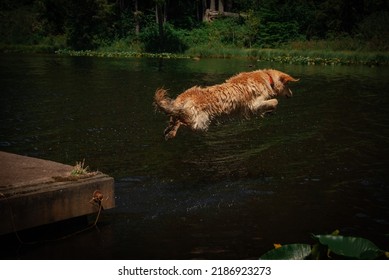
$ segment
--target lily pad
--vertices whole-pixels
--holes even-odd
[[[337,235],[339,236],[329,235],[312,235],[322,244],[328,246],[328,249],[336,254],[344,256],[351,258],[362,259],[375,259],[384,252],[377,247],[374,243],[369,240],[362,238],[356,237],[352,237]]]
[[[302,260],[309,256],[311,252],[311,246],[308,244],[286,244],[288,245],[283,245],[280,247],[269,251],[260,257],[260,259],[265,260]]]

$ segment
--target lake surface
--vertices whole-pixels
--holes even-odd
[[[243,60],[206,59],[197,61],[187,59],[175,60],[72,57],[51,55],[0,55],[0,83],[1,89],[0,150],[71,164],[84,159],[91,170],[98,170],[115,177],[117,208],[103,212],[97,228],[66,239],[34,245],[9,245],[1,253],[1,258],[49,259],[255,259],[273,247],[273,243],[315,243],[309,235],[330,233],[338,228],[342,234],[369,238],[382,248],[388,250],[389,216],[389,68],[358,66],[299,66]],[[182,127],[174,140],[164,141],[163,134],[168,118],[162,114],[155,112],[152,103],[155,90],[160,87],[169,88],[172,97],[194,85],[210,85],[222,82],[235,73],[264,68],[276,68],[301,80],[291,86],[295,97],[280,100],[276,114],[262,118],[226,120],[211,126],[208,132],[196,134]]]

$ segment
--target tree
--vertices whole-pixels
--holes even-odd
[[[156,21],[158,25],[158,31],[160,43],[160,50],[161,52],[164,45],[164,24],[166,16],[166,4],[165,0],[155,0],[156,4]]]
[[[135,0],[134,2],[134,6],[135,10],[134,11],[135,27],[135,33],[138,37],[140,30],[140,18],[142,13],[138,10],[138,0]]]
[[[109,18],[112,14],[112,6],[108,4],[106,0],[70,0],[67,9],[67,20],[65,25],[67,32],[69,46],[76,50],[95,49],[101,42],[105,38],[109,36],[111,29],[109,23]]]
[[[197,38],[192,41],[209,41],[208,26],[203,21],[210,21],[228,16],[235,17],[218,24],[211,23],[220,30],[212,29],[219,38],[225,38],[220,43],[238,42],[244,46],[264,46],[275,47],[289,40],[312,39],[334,39],[346,36],[372,41],[375,45],[386,46],[387,42],[388,1],[382,0],[371,1],[361,0],[293,0],[177,0],[171,1],[161,0],[5,0],[0,3],[1,16],[0,21],[0,41],[9,44],[36,44],[40,42],[51,42],[54,37],[60,40],[67,39],[67,46],[76,50],[96,48],[103,43],[108,44],[115,40],[126,39],[126,43],[136,38],[153,46],[150,50],[157,51],[172,49],[173,43],[185,38],[186,42],[190,43],[190,36]],[[200,27],[200,32],[192,31]],[[233,38],[227,39],[232,34]]]
[[[218,3],[218,9],[219,13],[223,14],[224,12],[224,1],[223,0],[219,0]]]

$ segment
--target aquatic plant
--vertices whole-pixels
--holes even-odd
[[[269,49],[253,49],[249,51],[249,56],[253,57],[260,61],[272,61],[281,63],[315,65],[346,65],[359,64],[372,66],[373,65],[385,65],[389,64],[389,57],[387,53],[381,52],[366,52],[344,51],[336,51],[314,50],[309,51],[299,50]]]
[[[359,64],[371,66],[378,65],[389,65],[389,55],[386,53],[378,52],[374,53],[340,52],[309,51],[274,49],[242,49],[225,47],[213,48],[198,46],[190,49],[184,54],[174,53],[152,53],[125,51],[98,51],[87,50],[77,51],[65,49],[58,50],[54,53],[61,55],[98,57],[139,58],[152,58],[175,59],[185,59],[197,57],[208,58],[224,58],[245,57],[257,59],[259,61],[268,61],[289,64],[320,65],[346,65]]]
[[[171,59],[190,58],[189,56],[181,54],[169,53],[146,53],[142,52],[120,51],[98,51],[86,50],[78,51],[63,49],[64,50],[59,50],[54,53],[61,55],[80,56],[98,57],[119,58],[156,58]]]
[[[74,176],[76,176],[85,175],[89,173],[89,166],[85,166],[85,159],[82,159],[84,160],[80,162],[76,162],[75,167],[74,165],[72,172],[71,170],[71,175]]]
[[[377,247],[374,243],[369,240],[364,238],[339,235],[339,231],[335,231],[331,234],[323,235],[311,235],[318,242],[314,245],[306,244],[285,244],[287,245],[274,244],[275,248],[262,255],[259,259],[275,260],[279,259],[290,260],[341,258],[350,259],[361,259],[368,260],[386,257],[389,258],[389,253]]]

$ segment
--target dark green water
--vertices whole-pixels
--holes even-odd
[[[50,56],[0,55],[1,112],[0,127],[0,150],[47,159],[72,165],[84,159],[92,170],[98,170],[113,176],[116,182],[116,208],[103,212],[98,228],[67,239],[33,246],[7,246],[2,258],[55,259],[188,259],[194,258],[231,259],[256,258],[273,247],[273,243],[313,243],[309,234],[329,233],[338,228],[342,234],[368,238],[388,251],[389,215],[389,94],[389,68],[330,66],[301,66],[265,63],[245,60],[200,60],[115,59]],[[263,119],[229,120],[210,127],[208,133],[196,134],[181,128],[176,139],[166,142],[162,136],[168,120],[164,115],[154,112],[152,100],[155,89],[162,86],[169,89],[172,96],[194,85],[210,85],[221,82],[238,72],[271,67],[286,72],[301,80],[292,87],[294,98],[281,100],[276,114]]]

